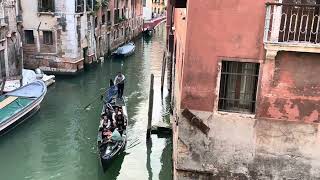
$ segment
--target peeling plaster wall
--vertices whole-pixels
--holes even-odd
[[[62,48],[64,51],[64,55],[61,56],[64,58],[81,58],[81,56],[78,51],[78,47],[77,36],[78,36],[77,31],[77,20],[74,13],[75,13],[75,1],[65,0],[64,1],[64,3],[62,7],[56,7],[62,10],[61,12],[64,12],[63,16],[65,16],[66,20],[66,31],[61,33],[62,45],[61,43]]]
[[[310,53],[279,52],[274,62],[267,60],[265,63],[263,70],[261,84],[262,84],[260,102],[257,109],[257,117],[262,118],[268,118],[286,120],[300,121],[309,122],[320,121],[320,81],[319,77],[320,67],[319,55]]]
[[[219,179],[223,178],[228,179],[250,179],[254,180],[261,179],[275,180],[284,179],[306,179],[313,180],[320,178],[320,143],[319,125],[315,124],[308,124],[296,122],[281,121],[259,120],[242,115],[236,114],[213,114],[205,112],[193,111],[197,116],[204,120],[204,123],[210,127],[210,131],[207,136],[193,126],[183,117],[179,114],[178,127],[174,134],[178,136],[175,142],[177,148],[175,156],[176,179]]]
[[[79,13],[75,13],[75,1],[65,0],[55,0],[55,12],[52,14],[38,13],[38,0],[32,0],[28,1],[21,1],[24,21],[23,22],[24,30],[33,30],[35,39],[35,44],[24,44],[25,62],[25,66],[32,69],[40,67],[42,70],[54,73],[61,73],[72,74],[82,70],[83,69],[84,61],[83,48],[88,48],[88,55],[91,62],[95,60],[95,56],[94,52],[95,44],[93,36],[94,35],[92,27],[88,25],[88,12]],[[42,31],[47,30],[53,31],[54,35],[53,37],[54,41],[53,45],[46,46],[42,44]],[[89,16],[91,24],[93,19]],[[79,32],[77,28],[78,24],[80,28]],[[80,42],[78,42],[78,36],[80,36]],[[39,21],[41,24],[39,27]]]
[[[15,79],[21,79],[22,70],[22,66],[21,62],[22,62],[21,39],[20,30],[21,26],[17,22],[16,16],[18,15],[16,4],[15,0],[4,0],[0,5],[0,14],[2,19],[2,23],[0,29],[2,35],[0,45],[0,50],[3,51],[3,59],[1,59],[1,73],[4,76],[6,76],[7,80]],[[0,80],[2,77],[0,74]]]

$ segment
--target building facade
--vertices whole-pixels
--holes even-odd
[[[174,173],[175,179],[205,179],[209,178],[230,179],[320,179],[320,167],[318,163],[320,159],[319,127],[320,115],[320,79],[318,75],[320,69],[319,16],[319,1],[314,0],[308,1],[280,0],[276,2],[243,0],[237,1],[218,1],[203,0],[197,1],[173,0],[168,2],[168,57],[172,59],[173,79],[172,87],[174,111],[173,115],[174,145]],[[189,109],[195,117],[191,119],[184,109]],[[193,123],[196,118],[200,121],[198,125]]]
[[[21,27],[21,11],[19,1],[11,0],[4,0],[0,2],[0,81],[7,80],[22,80],[21,73],[22,75],[22,69],[23,63],[22,58]]]
[[[95,53],[95,49],[93,15],[94,6],[92,0],[77,0],[73,1],[65,0],[31,0],[29,1],[21,1],[24,32],[24,42],[23,46],[24,52],[24,64],[26,68],[34,69],[39,68],[46,72],[66,74],[73,74],[82,70],[85,63],[89,64],[96,60]]]
[[[152,8],[153,0],[143,0],[143,16],[144,20],[151,20],[153,16],[153,10]]]
[[[166,12],[166,2],[167,4],[166,0],[152,0],[152,7],[153,17],[158,17],[164,15]]]
[[[97,11],[97,14],[95,18],[95,36],[97,44],[97,53],[98,57],[103,57],[107,53],[114,50],[122,44],[127,42],[140,35],[142,31],[143,23],[143,6],[142,1],[138,0],[110,0],[106,3],[101,5]]]

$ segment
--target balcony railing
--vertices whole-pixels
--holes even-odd
[[[320,5],[290,4],[271,3],[267,3],[265,29],[264,42],[277,43],[294,43],[298,44],[301,43],[320,44]]]
[[[267,59],[274,59],[279,51],[290,51],[301,52],[320,53],[320,5],[314,4],[299,4],[277,3],[267,3],[266,6],[265,31],[264,36],[264,46],[267,51]]]

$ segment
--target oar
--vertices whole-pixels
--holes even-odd
[[[103,94],[102,94],[96,98],[92,101],[86,106],[83,108],[85,110],[86,109],[100,98],[101,99],[103,99]]]
[[[85,110],[86,109],[100,98],[103,99],[103,94],[100,94],[100,96],[96,98],[92,101],[86,106],[83,108]],[[125,80],[121,81],[118,83],[113,86],[116,86],[120,83],[124,81]],[[105,91],[107,91],[111,88],[109,86],[109,88]],[[99,89],[102,90],[107,88],[101,88],[103,89]]]

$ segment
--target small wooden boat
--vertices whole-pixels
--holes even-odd
[[[115,56],[121,56],[126,57],[132,55],[135,51],[135,44],[131,42],[129,43],[124,45],[120,47],[115,51],[112,54]]]
[[[122,114],[124,119],[125,125],[120,132],[121,132],[121,135],[118,140],[105,140],[108,138],[103,137],[103,129],[109,128],[103,126],[104,120],[102,119],[101,118],[98,133],[98,138],[97,142],[99,153],[99,157],[104,171],[109,167],[113,160],[122,154],[122,153],[125,149],[127,142],[127,134],[128,118],[126,105],[123,98],[118,98],[117,95],[117,87],[115,86],[111,86],[106,93],[105,97],[104,98],[104,102],[101,115],[105,114],[107,106],[112,106],[112,110],[113,109],[117,108],[122,109]]]
[[[0,96],[0,135],[6,132],[17,125],[21,123],[29,117],[30,117],[38,111],[40,107],[40,103],[41,103],[47,91],[46,84],[41,81],[36,81],[21,87],[15,90]]]

